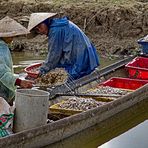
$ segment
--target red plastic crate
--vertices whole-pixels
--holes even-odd
[[[128,71],[130,79],[131,78],[144,79],[148,79],[148,58],[140,57],[138,57],[132,60],[132,61],[125,65],[126,70]]]
[[[43,64],[41,63],[35,63],[37,64],[33,64],[25,68],[24,70],[28,75],[29,77],[33,78],[37,78],[38,74],[38,68]]]
[[[108,86],[112,87],[125,89],[134,90],[138,89],[138,88],[143,86],[144,85],[148,83],[148,80],[133,79],[127,78],[113,77],[111,78],[106,81],[99,84],[99,85]]]

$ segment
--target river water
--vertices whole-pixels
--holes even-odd
[[[33,52],[12,52],[12,55],[14,67],[15,70],[18,71],[24,67],[25,67],[31,64],[41,62],[46,58],[45,54],[44,57],[42,54],[42,56],[37,53]],[[117,59],[116,58],[111,60],[109,59],[100,58],[100,68],[102,68],[117,61]]]
[[[142,102],[141,102],[129,109],[123,111],[112,117],[107,120],[104,121],[98,125],[92,127],[71,137],[64,140],[53,145],[48,146],[46,147],[61,148],[148,148],[148,142],[147,138],[148,128],[148,101],[146,100]],[[35,53],[17,52],[13,53],[12,52],[12,56],[14,64],[14,68],[16,73],[21,72],[23,68],[31,64],[38,62],[42,62],[45,58],[45,56],[40,56]],[[104,61],[104,58],[100,58],[101,68],[110,64],[114,63],[117,59],[113,60],[105,59]]]

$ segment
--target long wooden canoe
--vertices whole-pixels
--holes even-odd
[[[99,123],[104,120],[120,112],[121,111],[126,109],[143,100],[148,99],[148,85],[144,85],[144,86],[140,88],[135,91],[130,93],[115,100],[99,107],[74,115],[67,117],[64,118],[48,124],[44,126],[34,128],[34,129],[23,131],[0,139],[0,147],[7,147],[11,148],[24,147],[28,148],[35,147],[41,147],[52,144],[63,139],[73,135],[87,128]],[[134,58],[135,57],[132,57],[128,58],[113,64],[100,70],[97,70],[91,74],[87,76],[82,78],[71,84],[71,89],[76,91],[83,91],[93,87],[93,86],[99,82],[104,79],[107,79],[113,76],[117,76],[121,75],[126,76],[127,74],[123,67],[126,64]],[[51,104],[52,103],[59,99],[57,97],[56,99],[56,94],[60,92],[65,93],[69,91],[66,86],[62,86],[52,89],[47,90],[51,93],[50,100]]]

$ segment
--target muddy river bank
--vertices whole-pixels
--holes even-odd
[[[45,0],[40,2],[35,0],[21,0],[13,1],[6,0],[8,1],[0,1],[0,8],[1,6],[0,15],[0,19],[7,15],[11,16],[27,28],[28,22],[28,18],[32,12],[57,12],[59,15],[59,17],[64,16],[68,16],[70,20],[79,26],[90,38],[97,48],[101,55],[105,55],[107,56],[111,54],[124,55],[128,55],[136,52],[139,47],[137,43],[138,39],[146,35],[148,31],[148,7],[147,2],[133,0],[129,1],[125,0],[109,1],[108,0],[102,1],[103,0],[96,1],[82,0],[81,2],[76,0],[74,1],[63,1],[59,0],[55,1],[53,0],[49,1]],[[47,49],[47,42],[46,37],[37,37],[33,39],[27,38],[22,39],[22,38],[15,40],[13,48],[15,50],[33,50],[38,51],[42,50]]]

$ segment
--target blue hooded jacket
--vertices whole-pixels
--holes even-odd
[[[53,69],[57,67],[60,68],[65,68],[65,69],[70,75],[73,79],[77,79],[90,73],[98,66],[99,66],[99,61],[96,49],[85,34],[82,32],[80,28],[70,21],[65,17],[64,18],[60,18],[52,19],[51,18],[49,26],[48,43],[48,53],[47,57],[45,61],[40,69],[41,74],[44,74]]]

